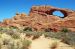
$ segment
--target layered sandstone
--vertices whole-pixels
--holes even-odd
[[[48,28],[49,29],[53,31],[58,31],[62,30],[63,27],[67,28],[72,31],[75,31],[75,11],[67,9],[62,8],[58,8],[50,6],[33,6],[30,11],[29,15],[23,14],[25,13],[19,14],[17,12],[16,16],[15,16],[11,19],[7,19],[3,21],[4,22],[0,24],[1,26],[1,24],[7,26],[11,26],[22,27],[29,26],[27,27],[32,27],[34,31],[42,31]],[[63,13],[64,17],[63,18],[56,16],[53,15],[54,10],[55,11],[61,11],[59,12]]]

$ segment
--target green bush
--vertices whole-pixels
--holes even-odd
[[[2,31],[9,35],[13,35],[14,33],[18,33],[16,32],[15,32],[11,29],[10,30],[6,30]]]
[[[33,40],[38,38],[43,34],[39,32],[35,32],[33,35]]]
[[[29,31],[25,32],[25,33],[27,37],[31,37],[32,36],[34,32]]]
[[[28,27],[26,27],[22,30],[25,31],[32,31],[32,28]]]
[[[14,26],[12,26],[8,28],[12,29],[18,29],[18,28]]]
[[[65,32],[67,33],[63,32],[44,32],[42,33],[46,36],[44,37],[49,37],[59,39],[63,42],[69,45],[75,45],[75,33],[73,32]]]
[[[62,28],[61,32],[65,32],[65,33],[70,31],[66,28]]]
[[[60,39],[62,39],[62,43],[63,42],[70,45],[75,45],[75,33],[73,32],[67,32],[69,33],[65,33],[67,34],[63,36],[64,37]]]
[[[37,32],[25,31],[27,32],[23,32],[25,33],[27,37],[29,37],[33,36],[33,39],[39,38],[42,34],[42,32]]]
[[[4,30],[2,29],[4,28],[0,27],[0,31]]]
[[[12,38],[17,39],[21,38],[20,37],[20,34],[18,33],[14,33],[12,36],[11,34]]]
[[[51,30],[52,29],[49,28],[45,29],[45,32],[50,32]]]

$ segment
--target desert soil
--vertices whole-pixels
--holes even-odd
[[[54,42],[55,42],[59,43],[57,44],[57,48],[55,49],[73,49],[73,47],[71,47],[68,45],[64,43],[60,42],[60,40],[55,39],[51,38],[47,39],[49,38],[44,38],[44,36],[41,36],[41,37],[35,40],[32,40],[32,44],[31,44],[29,49],[52,49],[50,48]]]

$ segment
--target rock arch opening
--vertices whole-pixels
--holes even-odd
[[[62,12],[58,11],[54,11],[52,14],[52,15],[57,16],[61,18],[64,18],[64,14]]]
[[[59,16],[60,18],[64,18],[68,16],[68,13],[66,11],[58,9],[53,9],[49,11],[44,12],[47,13],[45,14],[52,15]]]

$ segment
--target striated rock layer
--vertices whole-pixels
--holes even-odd
[[[19,28],[22,27],[26,27],[27,26],[32,28],[34,32],[35,31],[44,31],[46,29],[53,31],[57,32],[55,31],[61,31],[63,27],[64,29],[64,27],[67,28],[72,31],[75,31],[75,11],[67,9],[62,8],[58,8],[50,6],[33,6],[30,11],[29,15],[23,14],[25,13],[19,14],[17,12],[16,17],[15,15],[12,19],[8,19],[4,20],[1,24],[0,22],[0,26],[14,26]],[[59,11],[65,16],[63,17],[54,16],[53,13],[55,11]]]

